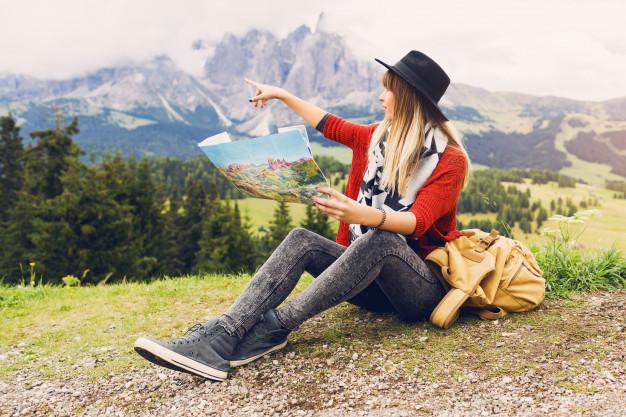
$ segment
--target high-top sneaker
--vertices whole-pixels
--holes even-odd
[[[245,335],[235,350],[230,356],[230,366],[235,367],[243,365],[253,361],[265,355],[285,347],[287,343],[287,337],[291,331],[284,328],[277,318],[275,309],[270,309],[262,315],[261,320],[254,325]]]
[[[236,335],[228,335],[223,327],[217,323],[209,327],[197,324],[191,327],[183,337],[168,341],[162,341],[147,337],[140,337],[134,344],[135,351],[145,358],[159,365],[211,379],[221,381],[226,379],[230,370],[229,359],[232,355],[239,341]]]

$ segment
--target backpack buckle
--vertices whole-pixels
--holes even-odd
[[[477,243],[478,248],[476,249],[479,253],[485,250],[499,237],[499,233],[496,229],[492,229],[488,235],[481,237]]]

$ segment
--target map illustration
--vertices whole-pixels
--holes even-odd
[[[226,132],[212,136],[197,144],[222,174],[239,189],[250,196],[280,201],[312,204],[311,196],[326,196],[314,190],[316,186],[331,186],[313,158],[305,126],[291,126],[278,129],[280,133],[244,140],[232,141]]]

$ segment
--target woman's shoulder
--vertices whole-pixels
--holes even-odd
[[[441,175],[445,172],[455,175],[464,175],[467,169],[469,163],[467,154],[456,145],[448,144],[443,152],[437,165],[436,169]]]
[[[465,161],[467,160],[467,156],[465,152],[460,148],[456,145],[448,144],[444,150],[441,156],[441,161],[445,160],[452,161],[457,161],[461,159]]]

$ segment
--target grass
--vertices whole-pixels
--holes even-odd
[[[147,366],[131,349],[136,337],[147,335],[167,339],[181,335],[192,323],[205,321],[224,312],[242,291],[251,276],[243,275],[210,275],[167,278],[149,283],[124,283],[95,287],[66,287],[46,285],[19,287],[0,286],[0,356],[0,378],[7,378],[17,370],[30,369],[49,377],[66,377],[79,374],[95,378],[133,367]],[[426,322],[411,324],[399,321],[393,314],[377,315],[363,311],[350,304],[344,303],[310,320],[321,320],[323,325],[307,324],[294,340],[292,348],[296,353],[324,359],[337,351],[347,351],[345,360],[349,361],[353,352],[360,352],[355,369],[365,372],[381,368],[388,370],[399,369],[410,372],[417,367],[422,377],[435,381],[443,370],[461,378],[466,371],[486,372],[489,376],[512,375],[522,371],[514,355],[507,359],[506,350],[520,349],[501,332],[516,332],[542,328],[545,334],[536,335],[529,331],[527,336],[541,338],[541,343],[531,344],[538,354],[546,353],[542,350],[565,337],[556,330],[562,330],[562,311],[540,308],[528,313],[511,315],[497,328],[490,323],[480,323],[485,330],[475,332],[476,319],[463,316],[456,325],[446,331],[438,329]],[[617,251],[581,253],[554,245],[539,249],[538,259],[546,274],[549,300],[588,290],[626,288],[626,259]],[[450,361],[451,357],[480,357],[484,349],[497,347],[501,353],[500,360],[485,369],[480,361]],[[294,297],[312,281],[312,277],[306,273],[288,299]],[[560,302],[563,308],[578,308],[581,304],[581,296]],[[573,319],[571,332],[582,331],[594,332]],[[507,341],[503,350],[497,344]],[[593,346],[594,351],[599,351],[600,346]]]
[[[531,201],[539,200],[545,208],[549,209],[550,201],[561,197],[564,202],[566,198],[571,198],[577,206],[582,199],[597,197],[600,203],[598,216],[589,220],[587,224],[587,228],[583,237],[580,241],[586,249],[604,249],[614,246],[626,253],[626,223],[622,220],[626,211],[626,200],[613,198],[614,192],[606,189],[584,184],[576,184],[576,188],[559,188],[555,182],[540,185],[532,184],[527,179],[525,184],[503,183],[504,187],[512,185],[524,191],[529,188],[531,192]],[[513,230],[515,237],[529,244],[539,245],[545,243],[545,238],[540,234],[533,233],[525,234],[516,226]],[[542,227],[554,227],[555,223],[550,221],[544,223]]]
[[[274,212],[278,205],[278,202],[272,200],[256,198],[246,198],[237,201],[242,212],[247,212],[253,225],[253,229],[256,230],[260,227],[265,227],[269,226],[270,222],[273,218]],[[299,224],[305,217],[305,205],[297,203],[287,203],[293,222]]]
[[[607,290],[626,287],[626,260],[620,251],[614,248],[595,252],[582,253],[576,250],[568,249],[562,245],[551,245],[537,250],[536,256],[546,279],[546,289],[553,295],[566,295],[572,291]]]
[[[345,146],[324,146],[316,142],[312,142],[311,145],[312,151],[314,155],[330,156],[336,159],[340,162],[346,164],[351,164],[352,156],[352,150]]]
[[[68,368],[67,364],[78,364],[93,357],[106,357],[112,355],[104,364],[93,368],[92,373],[96,376],[137,364],[132,344],[137,337],[148,334],[157,337],[169,338],[182,333],[194,322],[202,322],[225,311],[247,283],[249,276],[205,275],[158,280],[151,283],[127,283],[98,287],[64,287],[47,285],[21,288],[4,286],[0,287],[0,353],[8,353],[17,346],[22,353],[0,363],[0,377],[23,367],[34,367],[45,375],[70,374],[85,370]],[[305,277],[299,285],[299,289],[308,282]]]

